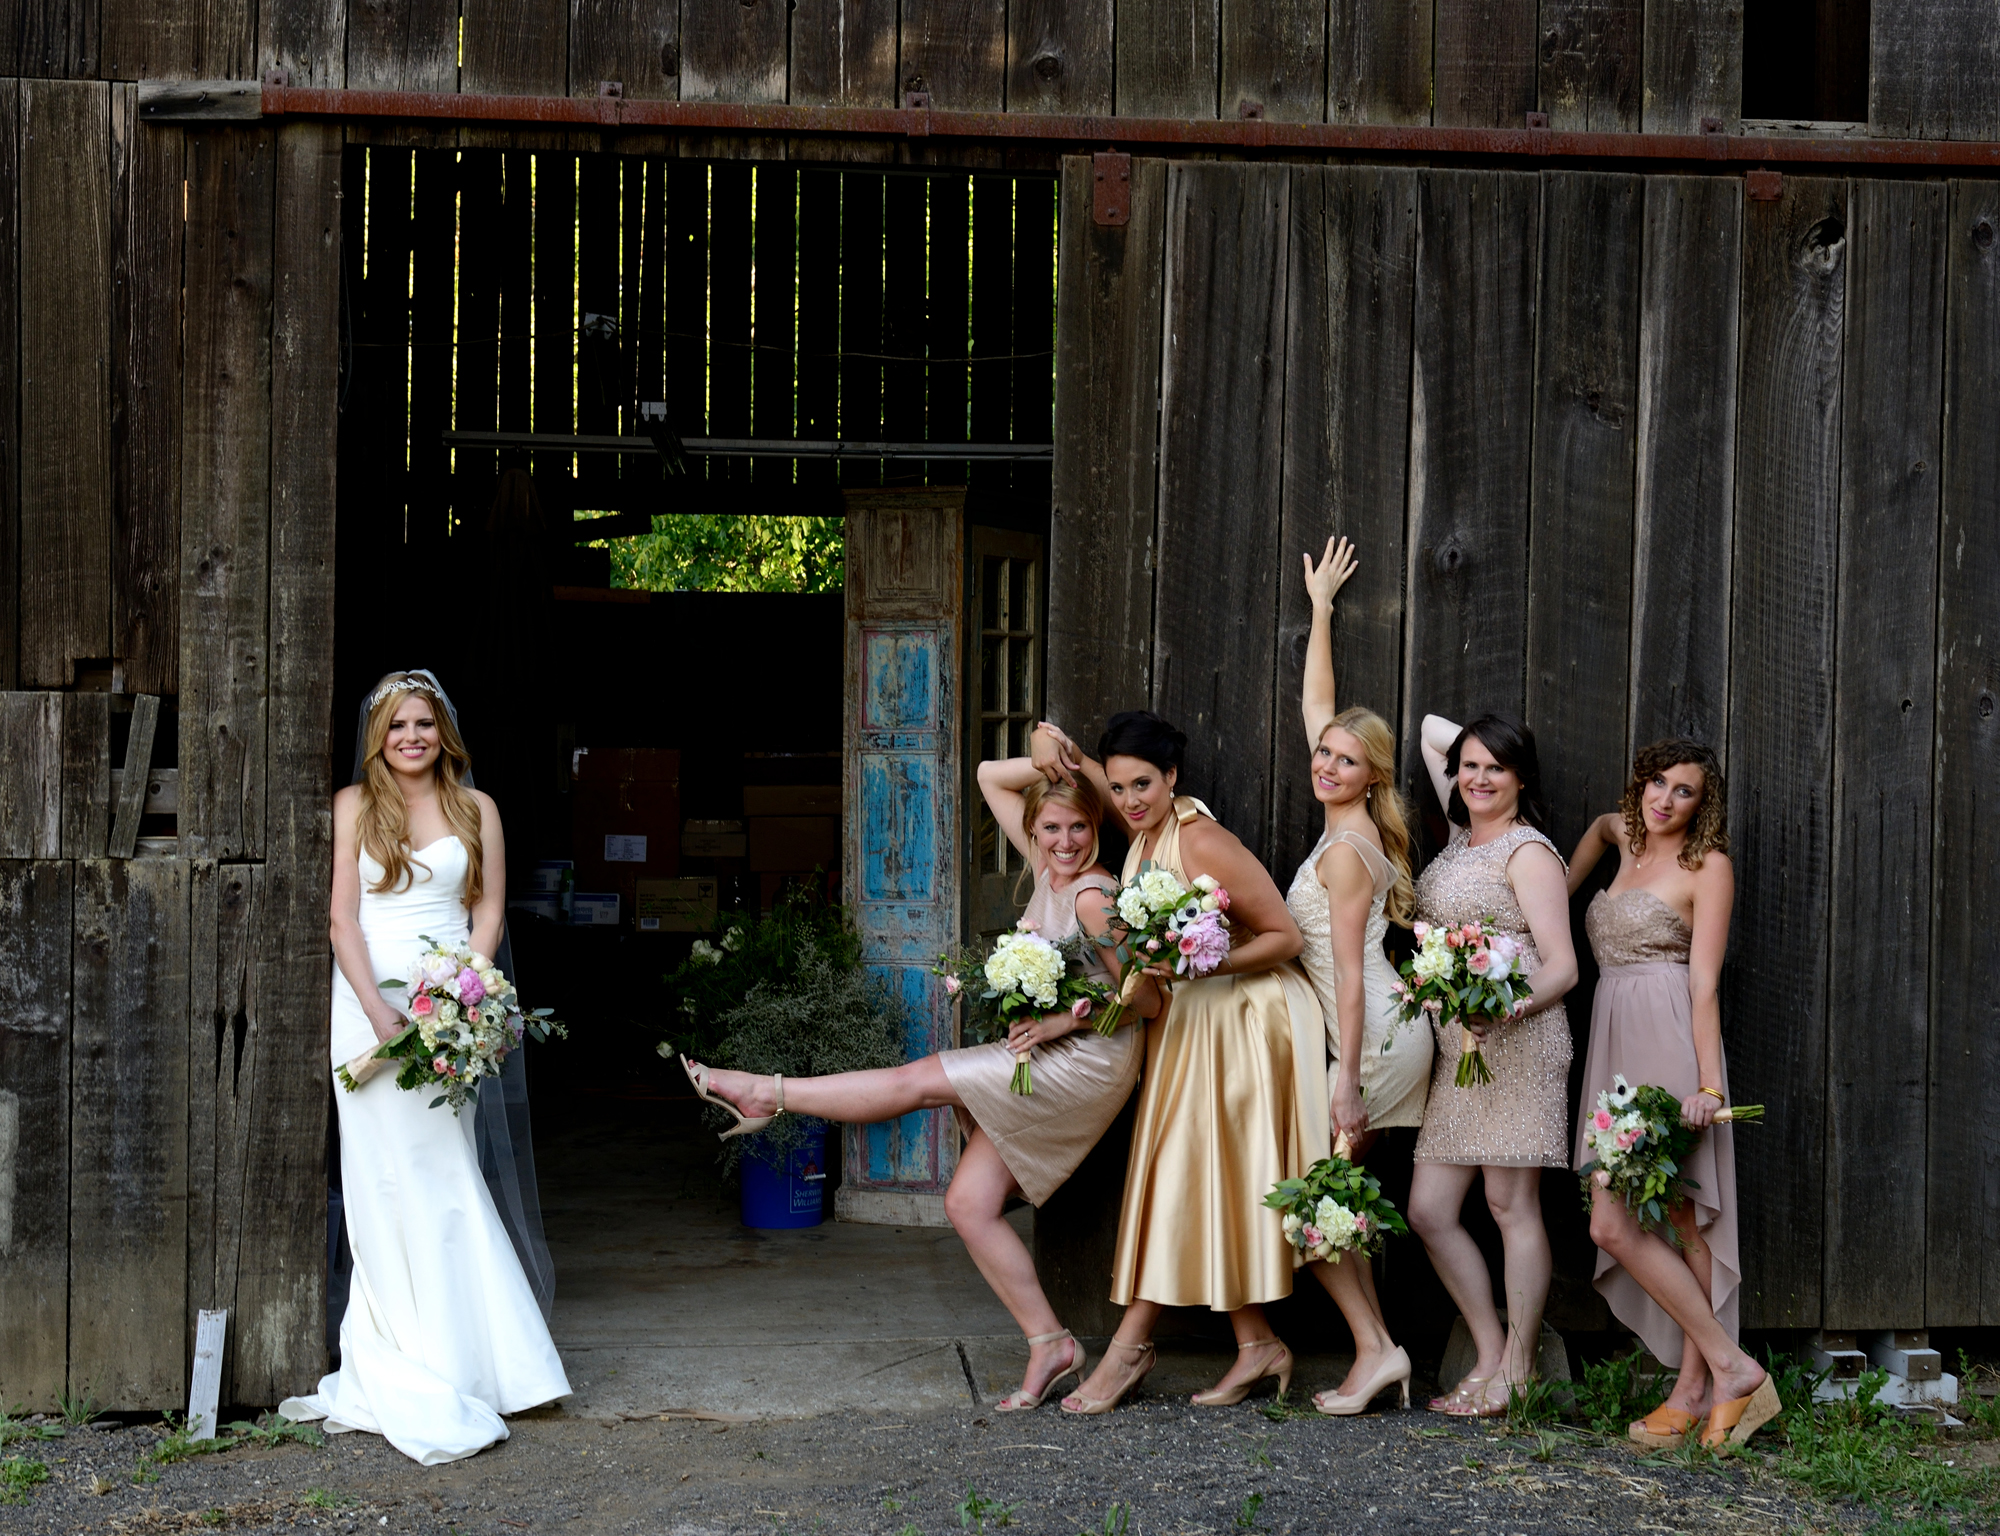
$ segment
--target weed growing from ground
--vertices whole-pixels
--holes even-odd
[[[0,1408],[0,1448],[16,1441],[50,1440],[64,1438],[65,1430],[59,1427],[29,1424],[20,1417],[22,1411],[18,1406],[11,1410]]]
[[[967,1483],[965,1498],[956,1507],[962,1528],[984,1533],[988,1519],[997,1526],[1004,1527],[1012,1524],[1017,1505],[1005,1504],[997,1499],[989,1499],[980,1495],[973,1484]]]
[[[250,1443],[270,1449],[289,1442],[300,1443],[317,1448],[326,1445],[326,1436],[312,1423],[290,1421],[275,1413],[265,1413],[255,1421],[235,1421],[225,1427],[225,1433],[236,1438],[232,1443]]]
[[[307,1507],[322,1510],[335,1510],[357,1502],[353,1497],[322,1488],[314,1487],[306,1490],[300,1497],[300,1502]]]
[[[1623,1439],[1630,1423],[1643,1417],[1671,1391],[1676,1376],[1670,1372],[1651,1379],[1641,1379],[1636,1369],[1640,1356],[1635,1354],[1585,1364],[1582,1382],[1573,1383],[1573,1414],[1595,1433]]]
[[[48,1481],[49,1473],[45,1463],[16,1455],[0,1459],[0,1503],[17,1504],[26,1502],[30,1491],[35,1485]]]
[[[90,1389],[86,1388],[81,1395],[73,1395],[66,1391],[59,1396],[58,1401],[61,1421],[68,1427],[83,1427],[100,1416],[101,1410]]]
[[[1098,1530],[1094,1531],[1086,1528],[1078,1532],[1078,1536],[1126,1536],[1130,1514],[1129,1507],[1114,1501],[1109,1507]]]
[[[1560,1410],[1554,1385],[1535,1378],[1527,1382],[1510,1384],[1506,1415],[1507,1433],[1531,1434],[1540,1427],[1558,1422]]]
[[[1247,1496],[1242,1502],[1234,1519],[1235,1528],[1246,1530],[1254,1528],[1266,1496],[1259,1492]]]

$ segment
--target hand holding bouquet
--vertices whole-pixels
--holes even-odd
[[[396,1083],[406,1091],[437,1084],[445,1090],[429,1107],[449,1103],[455,1115],[477,1094],[481,1080],[499,1072],[506,1057],[530,1034],[539,1041],[568,1033],[547,1008],[523,1014],[512,982],[487,958],[467,948],[446,947],[423,935],[424,950],[413,963],[408,979],[381,981],[382,990],[406,992],[405,1011],[414,1022],[389,1040],[340,1067],[336,1074],[347,1091],[354,1091],[390,1061],[402,1061]]]
[[[1263,1204],[1283,1213],[1282,1224],[1286,1240],[1306,1257],[1338,1263],[1343,1254],[1353,1253],[1365,1259],[1379,1251],[1389,1232],[1407,1233],[1407,1225],[1392,1203],[1382,1195],[1379,1181],[1349,1160],[1348,1138],[1343,1134],[1336,1140],[1332,1157],[1316,1162],[1302,1178],[1282,1180],[1266,1196]]]
[[[1115,897],[1116,927],[1123,937],[1108,933],[1095,941],[1113,951],[1121,977],[1117,999],[1099,1017],[1096,1027],[1107,1038],[1117,1030],[1148,968],[1171,961],[1175,975],[1196,978],[1214,973],[1230,951],[1229,894],[1212,876],[1201,875],[1190,885],[1171,869],[1147,861]]]
[[[1015,1024],[1066,1010],[1081,1021],[1108,995],[1105,987],[1083,975],[1074,948],[1051,942],[1024,928],[1001,935],[990,953],[982,957],[971,951],[941,956],[934,973],[944,976],[947,993],[968,999],[964,1033],[976,1043],[1005,1038]],[[1014,1093],[1032,1095],[1031,1047],[1014,1052],[1016,1067],[1009,1086]]]
[[[1520,978],[1520,945],[1505,934],[1488,931],[1488,923],[1476,921],[1450,928],[1416,922],[1412,931],[1419,944],[1418,952],[1400,967],[1403,979],[1393,984],[1401,999],[1400,1017],[1404,1022],[1430,1015],[1458,1021],[1461,1027],[1461,1054],[1455,1078],[1456,1087],[1488,1084],[1492,1079],[1477,1036],[1466,1021],[1496,1022],[1506,1018],[1531,994]]]
[[[1635,1214],[1643,1230],[1653,1231],[1666,1224],[1667,1214],[1694,1185],[1681,1171],[1701,1136],[1682,1119],[1680,1099],[1664,1088],[1650,1085],[1635,1087],[1619,1074],[1611,1087],[1599,1093],[1596,1107],[1585,1119],[1583,1146],[1594,1155],[1579,1171],[1586,1211],[1591,1205],[1593,1187],[1612,1191]],[[1716,1122],[1749,1121],[1762,1118],[1762,1105],[1725,1107],[1715,1116]]]

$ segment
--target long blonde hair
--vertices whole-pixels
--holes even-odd
[[[1381,716],[1363,706],[1352,706],[1338,713],[1321,732],[1321,743],[1327,730],[1337,727],[1349,733],[1361,744],[1372,775],[1365,806],[1377,829],[1394,874],[1394,881],[1385,898],[1385,916],[1399,925],[1408,926],[1414,915],[1415,906],[1410,854],[1412,841],[1405,804],[1395,785],[1395,739],[1391,728]]]
[[[412,865],[430,870],[413,858],[409,840],[408,807],[383,754],[392,716],[403,701],[415,694],[431,702],[441,747],[434,771],[440,808],[465,849],[468,861],[463,904],[470,911],[483,896],[483,856],[480,806],[463,781],[470,768],[470,758],[444,701],[431,687],[421,685],[388,693],[369,711],[364,734],[364,764],[357,827],[361,847],[383,867],[383,877],[372,889],[376,894],[405,888],[413,878]],[[407,677],[412,674],[389,673],[377,689]]]
[[[1088,869],[1098,862],[1101,846],[1101,829],[1105,812],[1104,802],[1093,781],[1086,777],[1079,777],[1075,784],[1062,783],[1054,784],[1039,779],[1025,790],[1021,829],[1030,846],[1035,846],[1035,826],[1043,809],[1050,804],[1069,805],[1087,820],[1093,832],[1089,853],[1081,869]],[[1015,893],[1018,900],[1020,882],[1017,878]],[[1031,866],[1023,869],[1023,876],[1030,873]]]

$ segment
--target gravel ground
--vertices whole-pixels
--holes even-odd
[[[779,1536],[811,1532],[935,1536],[975,1529],[1094,1536],[1121,1504],[1130,1536],[1204,1532],[1420,1532],[1446,1536],[1515,1536],[1519,1533],[1863,1531],[1873,1524],[1862,1511],[1817,1506],[1790,1493],[1753,1455],[1721,1471],[1690,1471],[1617,1445],[1510,1437],[1486,1425],[1453,1424],[1421,1411],[1333,1421],[1309,1414],[1272,1421],[1254,1400],[1234,1408],[1198,1410],[1153,1394],[1106,1417],[1076,1420],[1049,1407],[1019,1416],[967,1411],[898,1418],[852,1414],[794,1421],[594,1420],[545,1409],[513,1420],[511,1441],[449,1467],[419,1468],[370,1435],[335,1436],[325,1447],[248,1445],[158,1468],[156,1481],[133,1482],[134,1470],[159,1442],[159,1426],[71,1431],[64,1439],[8,1446],[47,1463],[51,1477],[19,1504],[0,1506],[0,1532],[326,1531],[332,1533],[642,1532],[649,1536]],[[965,1511],[968,1484],[993,1507]]]

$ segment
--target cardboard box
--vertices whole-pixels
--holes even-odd
[[[748,837],[750,867],[753,872],[784,871],[808,872],[816,867],[832,868],[839,864],[841,849],[841,822],[837,816],[751,816]]]
[[[744,858],[747,853],[747,839],[742,822],[733,820],[688,820],[683,826],[681,837],[681,854],[687,857],[714,858]]]
[[[575,885],[591,891],[617,891],[627,914],[633,910],[638,880],[676,877],[679,873],[680,806],[678,792],[680,755],[676,750],[622,749],[578,749],[573,762],[572,827]]]
[[[532,914],[552,922],[560,921],[560,898],[556,892],[531,891],[526,894],[509,899],[506,905],[509,912],[519,911]]]
[[[843,787],[838,785],[744,786],[744,812],[749,816],[830,816],[839,817],[843,810]]]
[[[641,932],[712,932],[716,928],[718,911],[718,885],[713,877],[684,877],[676,879],[644,880],[638,882],[634,925]]]
[[[528,888],[529,893],[558,893],[564,888],[566,874],[570,877],[568,883],[573,884],[574,861],[570,860],[539,860],[530,875]]]
[[[598,926],[617,927],[620,921],[621,899],[617,892],[588,892],[578,891],[573,894],[571,922],[573,926]]]

